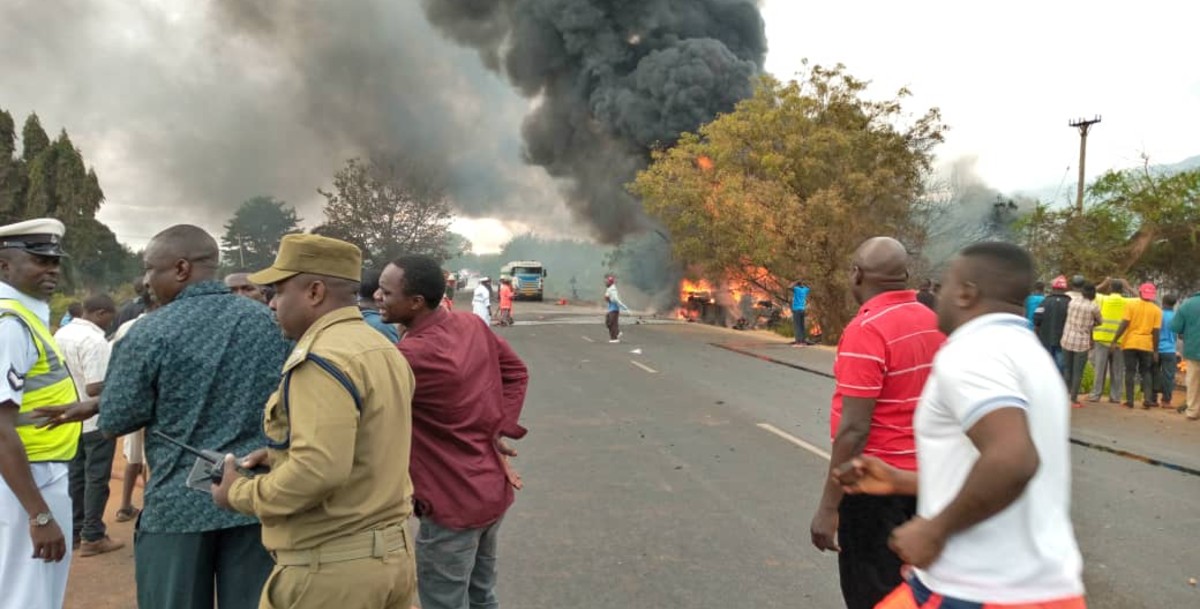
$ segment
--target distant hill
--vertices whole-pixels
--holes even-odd
[[[1060,204],[1070,204],[1074,201],[1075,191],[1075,174],[1073,170],[1061,186],[1046,186],[1039,188],[1018,191],[1015,195],[1026,196],[1051,205]],[[1151,170],[1157,173],[1168,174],[1191,170],[1200,169],[1200,154],[1173,164],[1163,165],[1152,165]]]

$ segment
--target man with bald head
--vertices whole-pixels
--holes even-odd
[[[893,238],[877,237],[865,241],[854,254],[850,280],[852,295],[862,307],[843,332],[834,366],[835,384],[831,413],[832,452],[830,473],[859,454],[872,455],[901,470],[916,470],[916,453],[912,429],[913,412],[944,336],[938,329],[936,313],[918,301],[914,291],[907,289],[909,256],[903,245]],[[901,582],[901,560],[888,546],[890,531],[908,521],[916,513],[916,501],[912,497],[843,496],[842,488],[830,476],[811,526],[811,539],[817,549],[839,552],[839,568],[843,597],[848,609],[871,609]]]
[[[913,570],[881,607],[1037,607],[1043,609],[1084,609],[1082,563],[1071,523],[1070,409],[1066,387],[1050,364],[1052,360],[1021,315],[1034,275],[1033,259],[1020,246],[989,241],[964,248],[946,271],[945,290],[938,307],[940,328],[949,334],[918,404],[914,424],[920,468],[917,473],[896,468],[876,456],[864,455],[836,472],[846,491],[884,496],[917,495],[919,515],[892,532],[891,546]]]
[[[145,279],[151,294],[163,308],[139,321],[115,347],[99,407],[99,429],[113,436],[146,429],[145,450],[151,476],[134,540],[138,606],[183,609],[225,609],[247,609],[258,606],[259,593],[274,563],[261,544],[261,528],[256,518],[219,509],[208,496],[184,485],[195,459],[151,433],[159,431],[195,447],[242,456],[262,445],[262,408],[276,387],[288,347],[268,308],[232,294],[216,277],[219,255],[216,241],[201,228],[179,224],[156,235],[144,254]]]

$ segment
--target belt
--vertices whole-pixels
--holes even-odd
[[[315,548],[303,550],[278,550],[271,552],[277,566],[308,566],[315,569],[322,563],[332,563],[371,558],[385,558],[390,554],[411,550],[408,531],[404,525],[394,525],[383,529],[368,531],[330,541]]]

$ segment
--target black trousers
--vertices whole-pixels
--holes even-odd
[[[103,521],[105,510],[110,494],[110,482],[115,451],[115,439],[106,439],[100,431],[92,431],[81,435],[76,456],[69,464],[69,489],[73,510],[73,528],[76,536],[85,541],[98,541],[106,536],[106,527]]]
[[[1154,373],[1153,352],[1128,349],[1124,349],[1123,353],[1125,361],[1125,379],[1126,403],[1133,405],[1135,394],[1135,381],[1140,375],[1142,386],[1144,404],[1152,404],[1155,397],[1154,388]]]
[[[839,556],[839,569],[842,593],[847,609],[872,609],[902,582],[901,574],[902,560],[888,548],[888,540],[893,530],[911,519],[916,513],[916,497],[848,495],[843,498],[839,508],[838,542],[841,549]]]

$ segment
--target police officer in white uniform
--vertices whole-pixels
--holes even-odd
[[[80,399],[49,329],[50,308],[48,302],[59,281],[63,223],[54,219],[37,219],[0,227],[0,371],[4,378],[0,382],[0,578],[0,609],[60,609],[63,605],[69,569],[72,508],[68,487],[68,462],[75,456],[81,430],[78,423],[63,424],[53,429],[40,427],[31,412],[38,407],[70,405]]]

